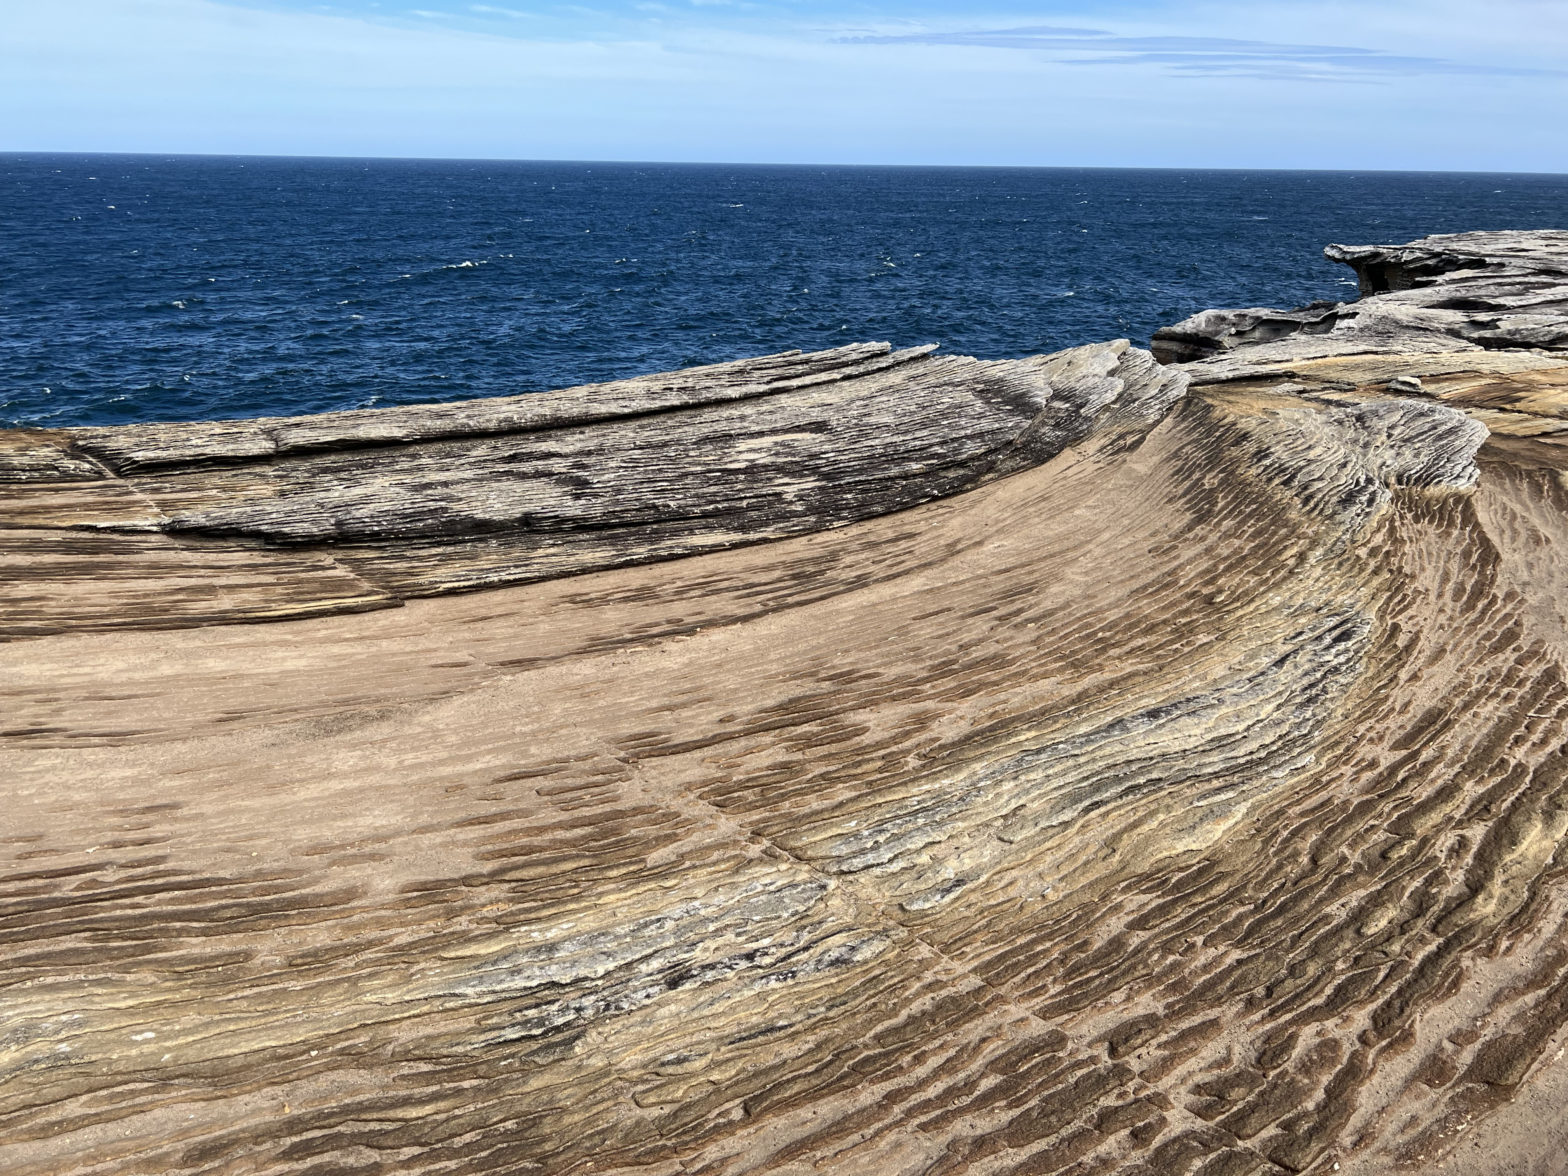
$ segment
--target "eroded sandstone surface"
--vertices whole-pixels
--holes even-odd
[[[1212,311],[1160,333],[1153,356],[1118,342],[1020,361],[986,362],[873,345],[780,356],[539,396],[283,420],[0,433],[0,1170],[8,1174],[973,1173],[1562,1173],[1568,1165],[1568,546],[1568,233],[1483,234],[1329,252],[1361,273],[1361,300],[1294,311]]]

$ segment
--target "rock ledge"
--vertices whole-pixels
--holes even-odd
[[[1123,342],[992,364],[869,343],[515,399],[295,419],[0,434],[0,802],[0,1170],[11,1176],[458,1176],[848,1174],[1283,1176],[1294,1173],[1560,1173],[1568,1145],[1568,377],[1564,233],[1470,235],[1330,252],[1362,273],[1363,299],[1296,310],[1210,311],[1159,335],[1165,366]]]

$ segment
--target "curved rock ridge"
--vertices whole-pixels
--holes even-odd
[[[1341,330],[1229,343],[1178,369],[1120,343],[998,365],[865,348],[757,361],[814,383],[773,392],[760,374],[650,378],[680,404],[584,419],[587,391],[539,407],[480,403],[335,420],[0,436],[12,566],[54,579],[0,647],[0,1171],[19,1176],[541,1176],[570,1173],[1185,1176],[1394,1173],[1559,1176],[1568,1147],[1568,605],[1568,362],[1540,349],[1485,347],[1411,326],[1390,349],[1315,350],[1411,290],[1368,294]],[[612,565],[576,535],[594,510],[645,533],[674,500],[714,505],[665,562]],[[1518,275],[1563,281],[1535,234],[1390,248],[1416,282],[1470,272],[1443,257],[1506,257]],[[550,565],[517,541],[549,511],[572,555]],[[523,567],[575,573],[457,594]]]
[[[0,638],[97,627],[161,627],[361,610],[398,604],[403,598],[557,577],[810,532],[909,507],[1042,462],[1100,429],[1133,434],[1154,425],[1185,390],[1187,379],[1122,341],[1019,361],[986,362],[868,343],[815,354],[791,353],[617,383],[514,398],[281,419],[0,434],[0,478],[11,478],[0,519],[0,559],[8,568]]]

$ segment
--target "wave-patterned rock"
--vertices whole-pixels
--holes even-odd
[[[1405,344],[1320,351],[1313,334],[1213,346],[1208,358],[1166,369],[1123,343],[996,365],[867,347],[783,357],[541,398],[301,420],[4,435],[4,556],[17,568],[1,654],[5,867],[0,884],[0,1169],[10,1173],[1064,1173],[1561,1173],[1568,1148],[1568,568],[1556,540],[1568,540],[1568,362],[1541,349],[1427,345],[1424,327]],[[1534,246],[1519,237],[1507,263],[1528,275]],[[1452,249],[1507,252],[1494,234]],[[1432,258],[1431,241],[1376,256]]]

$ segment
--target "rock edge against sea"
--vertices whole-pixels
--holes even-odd
[[[0,1170],[22,1174],[897,1173],[1561,1173],[1568,1136],[1568,233],[1472,233],[1385,247],[1330,247],[1361,279],[1355,303],[1207,312],[1158,333],[1152,355],[1121,342],[989,363],[876,344],[776,356],[535,396],[286,419],[0,433],[0,798],[0,936]]]

